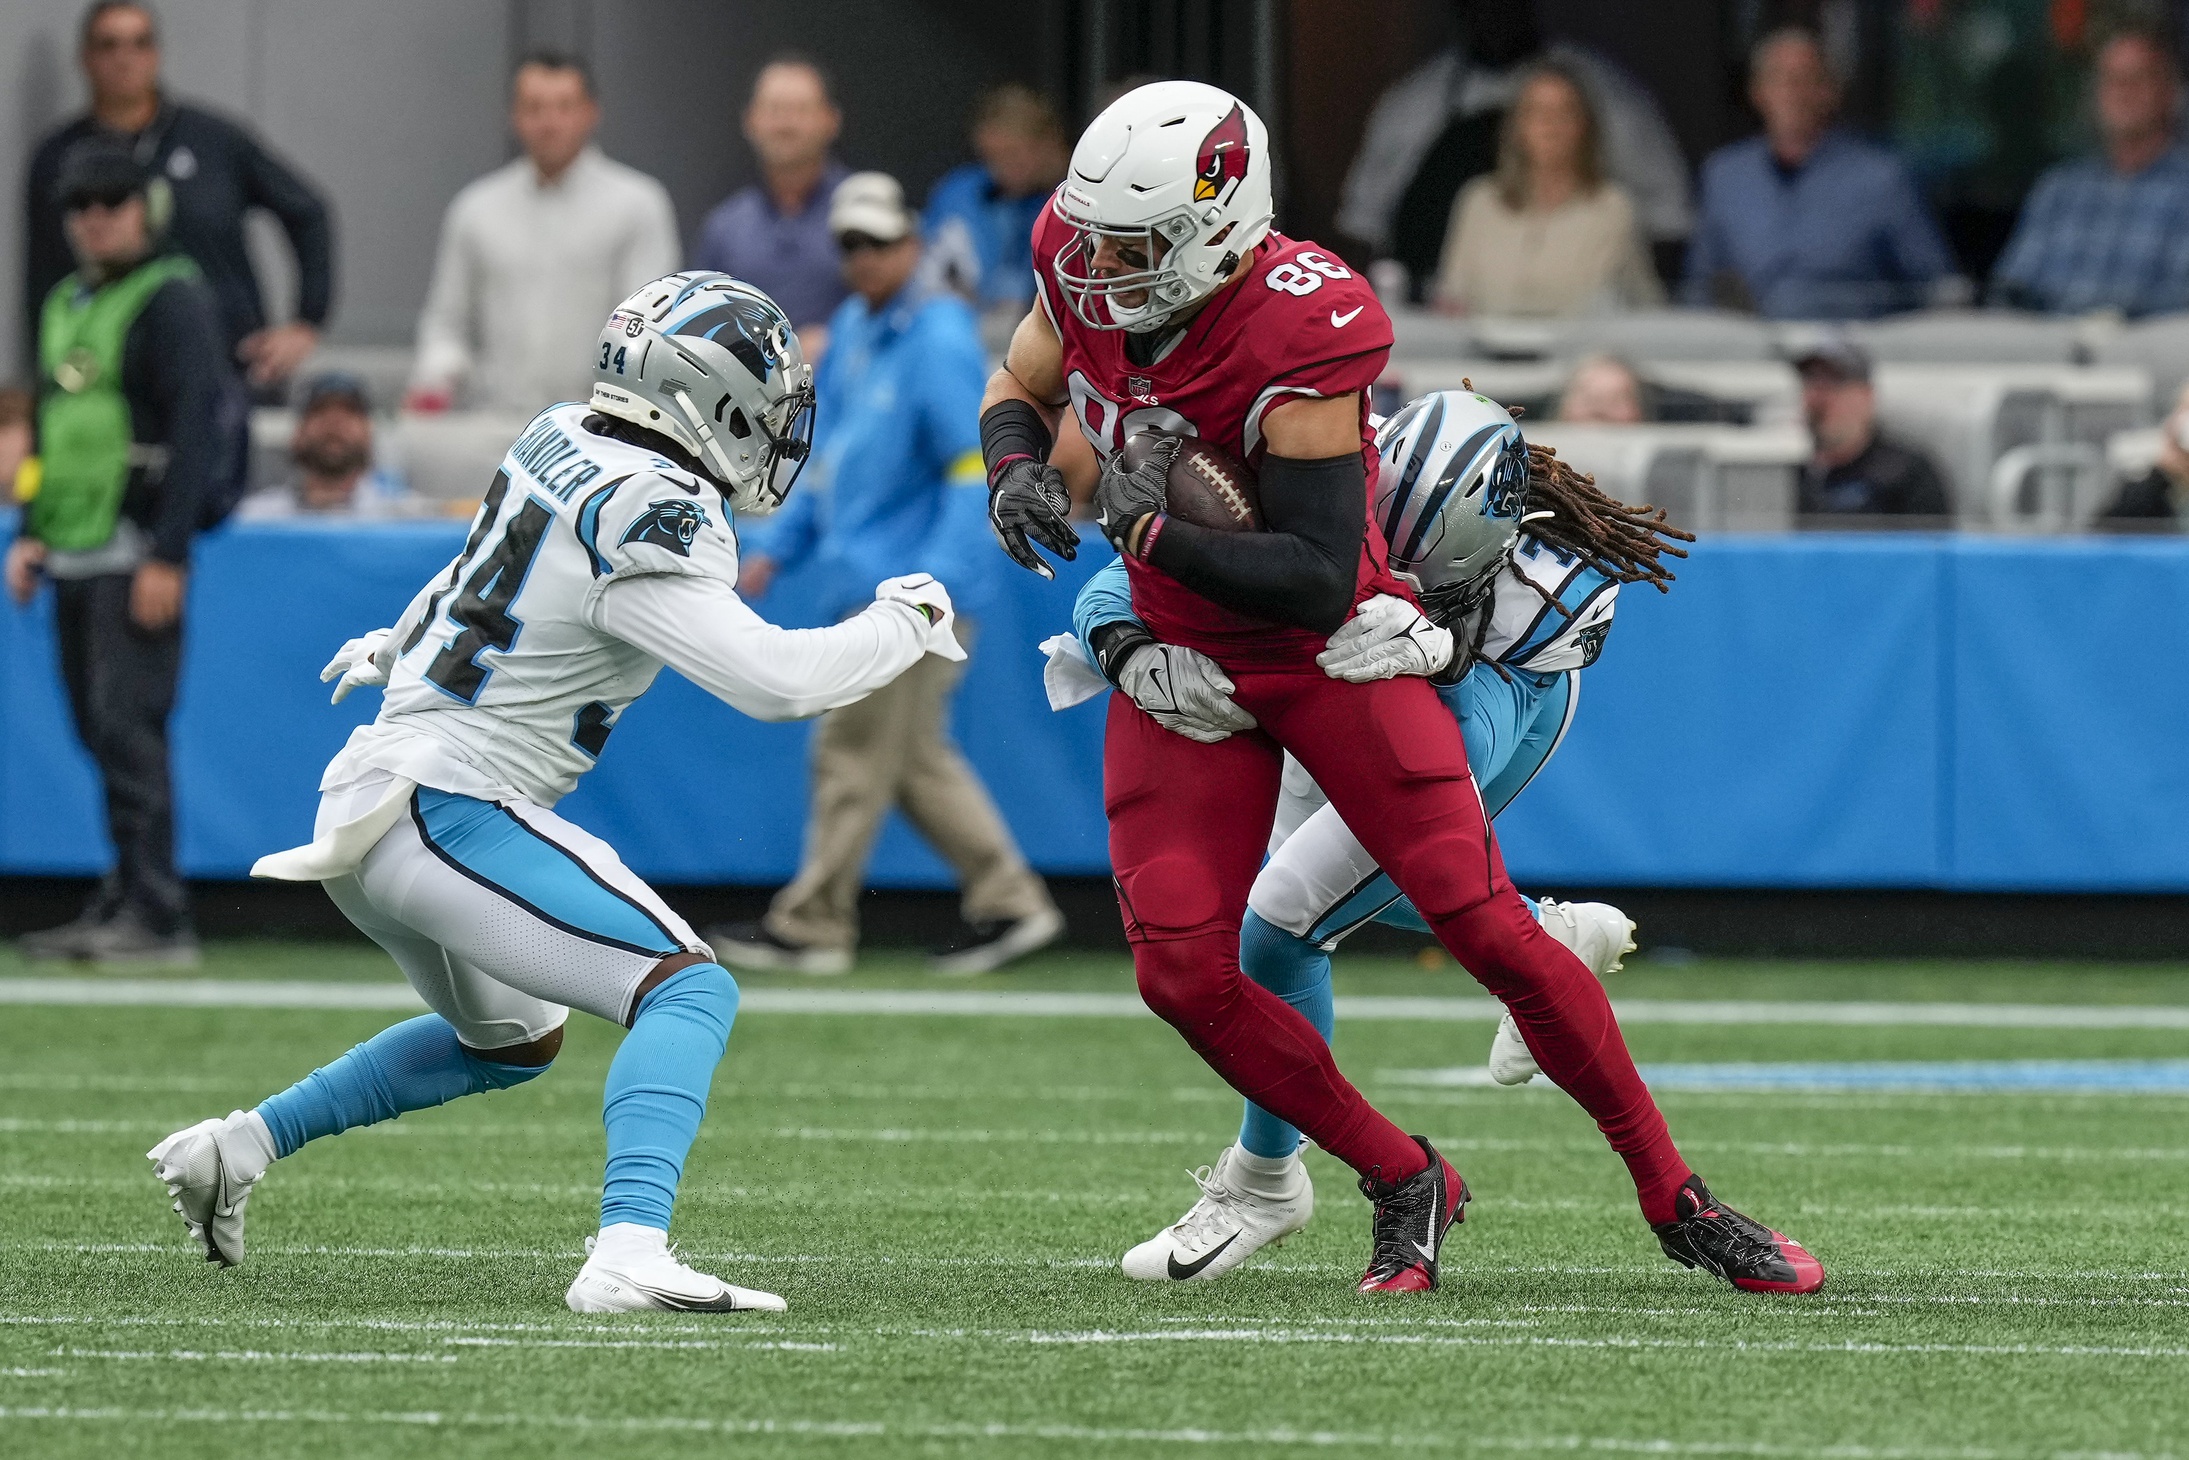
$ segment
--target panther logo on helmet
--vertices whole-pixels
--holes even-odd
[[[705,509],[698,504],[674,499],[652,501],[647,511],[635,520],[620,541],[623,545],[637,542],[653,544],[689,558],[691,545],[699,529],[709,523]]]
[[[1228,183],[1245,179],[1247,173],[1250,153],[1247,126],[1242,107],[1235,101],[1230,110],[1205,137],[1198,152],[1194,198],[1196,202],[1222,198]]]

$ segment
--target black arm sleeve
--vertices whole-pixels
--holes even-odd
[[[982,414],[979,422],[985,469],[992,479],[1000,462],[1021,455],[1030,456],[1037,461],[1047,462],[1055,440],[1039,410],[1023,399],[1008,398],[998,402]]]
[[[272,155],[254,138],[249,138],[246,183],[248,201],[271,211],[283,227],[297,258],[299,277],[296,318],[304,323],[323,328],[331,310],[333,291],[333,235],[328,205],[310,184]]]
[[[125,348],[125,389],[130,390],[133,419],[149,425],[170,454],[157,494],[140,521],[151,537],[151,556],[176,565],[188,562],[192,537],[226,451],[221,418],[222,386],[228,374],[224,342],[208,291],[195,282],[170,281],[153,296],[131,329]]]
[[[1358,451],[1317,461],[1266,456],[1258,484],[1266,532],[1219,532],[1169,517],[1147,560],[1189,588],[1225,608],[1276,623],[1328,632],[1341,626],[1352,606],[1366,524],[1366,471],[1363,456]]]

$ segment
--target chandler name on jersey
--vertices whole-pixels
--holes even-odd
[[[651,686],[663,661],[599,629],[596,611],[609,583],[647,575],[700,575],[734,586],[739,564],[727,506],[717,489],[652,451],[584,430],[589,406],[563,403],[540,414],[512,446],[485,497],[462,553],[426,588],[398,628],[405,635],[376,722],[360,729],[326,773],[323,788],[341,784],[368,769],[382,769],[440,789],[497,800],[515,793],[544,806],[553,805],[593,765],[623,709]]]
[[[1264,452],[1263,424],[1270,409],[1290,397],[1360,396],[1361,438],[1368,481],[1375,481],[1377,461],[1367,393],[1384,370],[1394,336],[1388,316],[1365,281],[1325,249],[1271,232],[1236,282],[1215,294],[1142,365],[1129,358],[1126,331],[1089,329],[1059,296],[1052,267],[1073,238],[1072,228],[1046,209],[1031,233],[1038,298],[1059,339],[1071,408],[1088,440],[1105,462],[1136,431],[1155,429],[1198,436],[1257,467]],[[1160,639],[1196,648],[1223,661],[1265,663],[1311,658],[1324,647],[1326,636],[1252,619],[1218,607],[1152,567],[1131,562],[1134,609]],[[1406,596],[1409,591],[1389,575],[1381,531],[1370,519],[1355,602],[1380,592]]]

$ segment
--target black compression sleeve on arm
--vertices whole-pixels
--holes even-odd
[[[1000,465],[1015,457],[1027,456],[1041,462],[1047,461],[1055,439],[1038,409],[1027,400],[1008,398],[998,402],[981,415],[980,432],[984,464],[991,481]]]
[[[1281,624],[1331,633],[1343,623],[1352,605],[1366,522],[1366,468],[1359,451],[1318,461],[1266,456],[1259,477],[1261,508],[1268,532],[1218,532],[1168,516],[1146,560],[1192,590],[1228,609]]]

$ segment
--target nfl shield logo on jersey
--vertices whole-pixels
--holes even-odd
[[[621,540],[624,545],[636,542],[654,544],[689,558],[691,545],[699,528],[709,523],[704,508],[695,503],[673,499],[652,501],[647,511],[634,521]]]
[[[1131,397],[1148,404],[1157,404],[1153,388],[1152,379],[1145,376],[1133,375],[1128,377],[1126,382],[1127,390]]]

